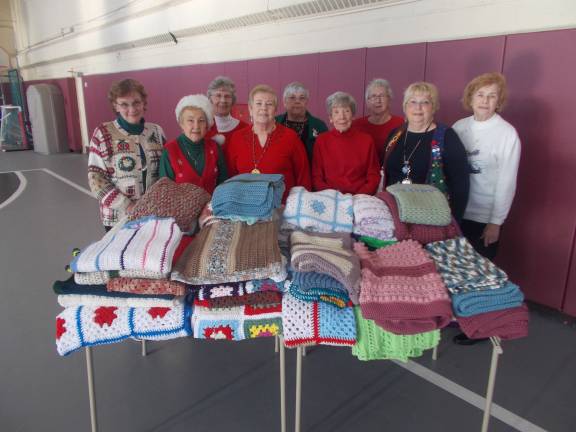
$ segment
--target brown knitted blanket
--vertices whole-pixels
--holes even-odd
[[[278,244],[278,225],[276,221],[262,222],[250,225],[240,222],[220,221],[202,229],[190,244],[176,264],[171,275],[172,279],[195,285],[234,282],[271,278],[277,280],[285,275],[286,270],[281,258],[280,250]]]

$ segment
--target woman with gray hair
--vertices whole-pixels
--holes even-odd
[[[315,143],[312,170],[312,181],[314,190],[335,189],[344,193],[360,194],[359,193],[374,195],[380,181],[380,167],[374,142],[370,135],[351,127],[353,118],[356,111],[356,102],[352,96],[343,92],[336,92],[329,96],[326,101],[327,109],[333,129],[320,135]]]
[[[329,130],[326,125],[322,120],[313,116],[308,112],[307,107],[309,99],[309,92],[301,82],[292,82],[285,87],[283,95],[283,101],[286,112],[275,117],[277,122],[295,131],[305,146],[310,164],[312,162],[313,150],[314,144],[318,135]]]
[[[208,129],[214,122],[211,103],[206,96],[197,94],[183,97],[178,103],[175,109],[176,118],[182,130],[182,134],[176,139],[166,143],[160,161],[160,176],[169,178],[178,183],[192,183],[203,188],[211,194],[217,185],[224,181],[227,177],[226,166],[222,150],[214,141],[206,136]]]
[[[403,106],[407,121],[405,125],[392,134],[387,144],[384,155],[384,182],[386,186],[398,183],[411,184],[409,183],[428,184],[435,186],[448,197],[453,215],[457,221],[461,221],[468,200],[470,171],[464,146],[454,130],[436,122],[434,116],[439,107],[437,87],[428,82],[417,82],[412,84],[405,90]]]
[[[223,76],[217,76],[209,85],[207,91],[207,95],[212,105],[214,116],[214,121],[208,132],[208,136],[218,143],[219,145],[224,147],[229,141],[232,134],[237,131],[248,126],[247,123],[239,119],[232,117],[231,112],[232,108],[236,102],[236,88],[234,83],[230,78]]]
[[[389,136],[392,131],[402,126],[404,119],[400,116],[392,115],[390,111],[390,105],[393,95],[391,87],[388,81],[380,78],[375,78],[367,85],[365,93],[365,98],[368,115],[354,120],[352,126],[370,135],[374,140],[380,160],[382,158],[384,149]]]

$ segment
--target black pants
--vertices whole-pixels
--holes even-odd
[[[484,241],[481,237],[487,224],[464,219],[463,219],[460,225],[463,234],[468,240],[479,254],[493,261],[497,254],[499,241],[493,243],[486,247],[484,245]]]

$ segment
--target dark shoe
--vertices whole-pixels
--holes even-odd
[[[467,337],[464,333],[461,333],[453,337],[453,342],[459,345],[468,346],[472,345],[489,340],[488,338],[475,339],[471,339]]]

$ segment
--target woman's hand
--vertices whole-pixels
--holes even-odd
[[[497,242],[499,238],[500,232],[500,225],[488,223],[485,228],[483,233],[481,237],[484,241],[484,246],[487,247],[491,244]]]

